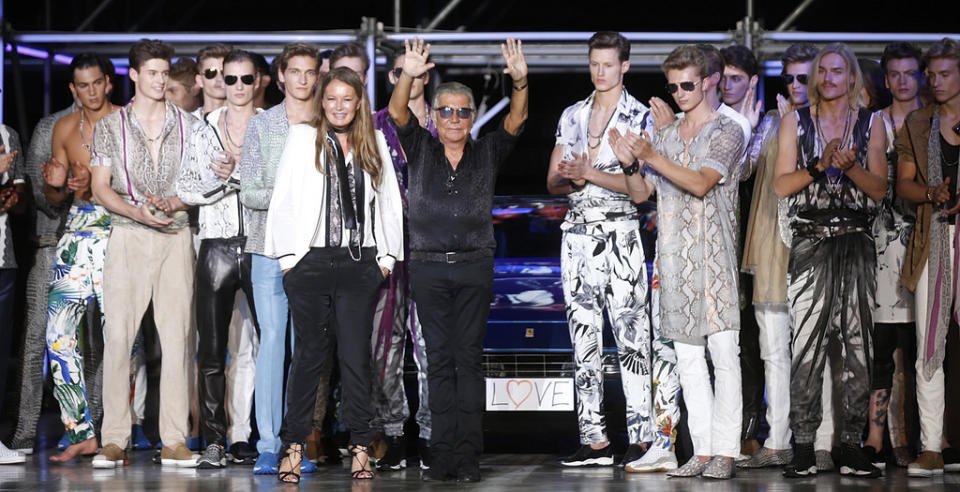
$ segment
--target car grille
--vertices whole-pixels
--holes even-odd
[[[522,353],[496,354],[486,353],[484,357],[483,364],[484,376],[496,378],[511,377],[527,378],[548,377],[552,378],[561,377],[573,377],[575,370],[572,354],[568,353],[545,354],[531,353]],[[616,353],[604,353],[603,358],[603,374],[619,374],[619,368]]]

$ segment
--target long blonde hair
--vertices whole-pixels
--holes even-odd
[[[853,79],[849,84],[847,95],[850,109],[855,110],[866,106],[862,93],[862,89],[864,85],[862,73],[856,56],[850,48],[844,43],[831,43],[822,48],[811,63],[808,76],[808,99],[811,106],[816,106],[821,100],[818,77],[819,64],[823,57],[829,54],[837,54],[845,60],[848,70]]]
[[[368,96],[361,78],[351,69],[344,67],[339,67],[331,70],[323,77],[319,93],[314,99],[314,119],[309,123],[317,129],[315,166],[320,173],[325,173],[321,161],[321,157],[324,153],[328,159],[335,158],[335,152],[331,147],[327,138],[327,132],[331,127],[326,118],[323,107],[323,96],[327,88],[333,81],[338,80],[351,86],[360,99],[356,115],[349,130],[349,137],[355,158],[359,159],[365,172],[370,175],[374,189],[380,184],[382,168]]]

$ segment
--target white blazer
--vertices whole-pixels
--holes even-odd
[[[294,267],[326,229],[326,177],[317,170],[315,163],[317,129],[307,124],[291,125],[278,165],[272,196],[267,214],[265,255],[278,258],[282,270]],[[381,163],[381,181],[376,192],[369,174],[364,181],[364,214],[362,247],[376,247],[376,259],[379,265],[392,271],[395,261],[403,259],[403,219],[402,204],[395,172],[385,138],[380,130],[374,130]],[[346,156],[345,161],[349,166],[353,160],[352,150]],[[322,156],[321,164],[325,163],[326,156]]]

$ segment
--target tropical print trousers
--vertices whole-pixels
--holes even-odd
[[[609,320],[616,345],[626,406],[627,431],[630,443],[658,441],[668,447],[673,445],[674,429],[679,411],[675,404],[676,392],[680,385],[673,369],[676,359],[671,343],[654,334],[654,350],[661,358],[651,364],[651,328],[648,305],[647,273],[637,222],[619,221],[615,223],[578,224],[564,230],[561,251],[561,272],[569,329],[574,353],[576,402],[581,444],[607,442],[603,394],[603,344],[604,310]],[[673,408],[655,402],[664,391],[672,391]]]
[[[88,399],[99,401],[99,393],[88,395],[84,378],[83,363],[78,332],[83,323],[88,302],[95,298],[102,307],[102,287],[104,258],[109,236],[109,216],[103,215],[101,207],[73,207],[67,223],[80,224],[74,231],[65,233],[58,243],[48,298],[48,317],[46,335],[47,346],[54,383],[54,395],[61,407],[61,418],[72,445],[95,436]],[[96,373],[98,378],[103,377],[99,367]],[[103,326],[103,316],[101,312],[101,326]]]

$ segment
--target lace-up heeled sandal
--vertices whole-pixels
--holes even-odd
[[[352,445],[347,448],[350,453],[354,462],[361,467],[357,470],[351,472],[352,479],[363,480],[372,480],[374,477],[374,472],[370,466],[369,459],[370,459],[369,452],[370,448],[366,446]],[[358,456],[362,453],[365,456],[362,459]]]
[[[281,454],[282,457],[278,467],[278,480],[284,483],[299,484],[301,477],[300,470],[303,457],[303,445],[299,443],[288,443]],[[285,471],[283,469],[283,463],[285,459],[292,469]]]

